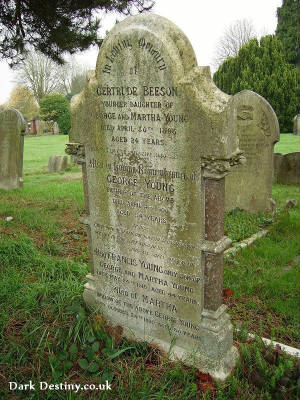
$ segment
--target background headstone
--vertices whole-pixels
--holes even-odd
[[[236,350],[232,345],[232,325],[222,301],[223,277],[223,252],[232,242],[224,236],[224,212],[225,176],[233,165],[241,161],[234,121],[234,98],[221,92],[212,81],[208,67],[198,67],[193,49],[184,34],[173,24],[164,18],[153,15],[140,15],[129,18],[115,26],[101,46],[95,72],[88,73],[86,89],[71,102],[71,132],[66,151],[82,165],[87,216],[81,220],[86,224],[91,258],[91,273],[85,286],[84,297],[87,304],[99,308],[112,325],[122,325],[127,336],[156,343],[175,357],[180,357],[219,378],[226,378],[236,359]]]
[[[67,169],[68,165],[68,158],[67,156],[63,156],[51,155],[48,162],[48,172],[59,172]]]
[[[290,153],[283,155],[279,153],[274,153],[274,182],[284,184],[292,184],[296,185],[300,184],[300,152],[293,152],[295,153]]]
[[[299,137],[300,133],[300,114],[299,114],[295,116],[293,122],[294,120],[293,127],[293,133],[294,135],[298,135]]]
[[[47,130],[47,123],[44,121],[39,119],[39,120],[36,121],[37,131],[37,135],[40,136],[44,135]]]
[[[23,164],[24,136],[27,128],[26,123],[21,113],[17,110],[9,108],[0,112],[0,189],[10,190],[23,187],[23,178],[22,180]]]
[[[53,125],[53,134],[57,135],[61,133],[60,132],[59,127],[57,122],[54,122]]]
[[[37,135],[37,120],[38,119],[34,118],[28,121],[28,129],[29,127],[27,134],[32,135]]]
[[[281,167],[283,156],[284,158],[284,155],[280,153],[274,153],[273,162],[273,183],[277,183],[278,175],[279,172]]]
[[[86,104],[85,92],[83,91],[71,97],[70,108],[77,111],[70,114],[71,120],[71,128],[69,134],[69,141],[74,142],[83,143],[85,139],[84,136],[84,131],[82,131],[82,121],[87,119],[86,118],[87,109],[83,106]],[[88,71],[87,76],[87,82],[89,82],[91,78],[93,78],[95,74],[95,71]]]
[[[272,188],[274,144],[279,140],[279,124],[275,113],[270,105],[263,97],[249,90],[245,90],[233,96],[235,110],[236,116],[235,123],[239,140],[239,147],[243,151],[246,158],[246,163],[234,167],[231,174],[226,177],[226,211],[231,211],[237,207],[254,213],[272,211]]]
[[[37,129],[37,134],[38,136],[49,135],[53,135],[53,123],[47,121],[41,120],[40,119],[36,121]]]

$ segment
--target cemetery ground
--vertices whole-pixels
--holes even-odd
[[[280,136],[280,140],[279,142],[275,144],[274,151],[276,153],[280,153],[285,154],[295,152],[300,150],[300,136],[298,136],[290,134],[281,134]]]
[[[236,243],[263,229],[268,229],[268,234],[247,248],[226,259],[224,275],[224,301],[228,306],[232,321],[240,331],[235,334],[235,345],[240,349],[240,359],[232,375],[223,383],[214,383],[208,375],[179,363],[171,362],[154,345],[130,342],[123,337],[121,327],[111,329],[97,312],[92,313],[85,309],[82,296],[85,277],[89,270],[87,242],[83,227],[77,220],[83,212],[84,204],[80,168],[72,165],[65,173],[47,174],[48,159],[51,154],[64,155],[64,144],[68,141],[66,136],[25,137],[24,168],[24,189],[6,192],[0,190],[0,296],[1,300],[0,321],[0,341],[1,345],[0,366],[0,399],[91,399],[95,398],[144,400],[153,399],[296,399],[300,393],[299,366],[297,361],[283,354],[280,348],[272,350],[264,345],[259,337],[266,337],[299,348],[299,316],[300,228],[299,188],[293,186],[273,185],[273,197],[278,205],[276,215],[251,215],[237,209],[226,216],[226,234]],[[78,394],[62,390],[39,392],[38,382],[59,383],[97,384],[107,380],[112,389],[102,392],[80,390]],[[299,137],[281,134],[281,141],[274,150],[282,153],[299,150]],[[36,391],[9,391],[9,382],[27,383],[31,380],[36,386]],[[286,199],[297,199],[297,208],[285,209]],[[248,339],[247,331],[258,335],[256,339]],[[14,218],[7,222],[6,217]]]

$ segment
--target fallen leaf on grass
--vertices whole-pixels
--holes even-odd
[[[156,366],[150,362],[147,362],[146,360],[145,368],[151,370],[152,370],[156,368]]]
[[[212,384],[208,383],[200,383],[198,387],[201,391],[202,392],[204,393],[209,392],[213,392],[214,390],[214,386]]]
[[[195,377],[197,378],[196,384],[197,384],[198,391],[199,390],[204,393],[207,392],[212,392],[214,391],[213,380],[210,374],[201,372],[202,371],[197,370],[195,373]]]
[[[29,283],[30,282],[33,282],[37,280],[38,280],[38,276],[32,276],[28,278]]]
[[[211,376],[209,375],[211,374],[200,372],[202,371],[197,370],[195,373],[196,378],[197,378],[202,382],[206,382],[204,383],[211,382],[213,381]]]
[[[223,298],[226,298],[234,296],[234,291],[232,289],[226,288],[224,289],[223,290]]]

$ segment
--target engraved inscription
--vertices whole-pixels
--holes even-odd
[[[174,68],[174,63],[164,51],[156,38],[133,37],[111,41],[102,58],[101,73],[93,91],[98,106],[89,110],[91,119],[95,120],[94,135],[86,146],[86,163],[87,177],[91,187],[101,188],[99,195],[90,197],[90,223],[92,240],[94,273],[97,278],[97,302],[110,319],[118,321],[124,319],[124,324],[131,329],[144,328],[167,342],[170,333],[181,338],[187,337],[198,340],[199,323],[203,306],[201,248],[203,229],[200,206],[203,195],[199,187],[201,180],[201,163],[188,157],[191,114],[187,108],[181,87],[169,72],[169,68]]]

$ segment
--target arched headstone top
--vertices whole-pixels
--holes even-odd
[[[237,137],[234,129],[232,107],[232,98],[218,89],[212,80],[209,67],[198,67],[193,48],[183,32],[174,24],[165,18],[153,14],[130,17],[115,26],[104,41],[100,49],[95,72],[88,73],[86,86],[82,94],[72,104],[72,140],[96,146],[95,140],[91,141],[86,133],[89,130],[99,131],[97,138],[98,146],[104,133],[104,124],[100,124],[100,115],[105,116],[106,122],[112,122],[112,120],[142,122],[154,122],[155,127],[150,135],[174,130],[173,124],[179,124],[181,135],[176,134],[177,148],[181,147],[180,151],[176,150],[179,156],[194,152],[192,158],[200,160],[199,158],[228,160],[233,158],[239,161],[239,155]],[[171,152],[167,157],[172,157],[174,141],[170,135],[164,135],[164,141],[169,142],[170,146],[164,146]],[[74,126],[77,119],[81,121],[85,128],[77,130]],[[109,129],[107,124],[105,129]]]
[[[97,77],[103,73],[100,72],[108,73],[113,68],[113,64],[125,55],[127,61],[126,64],[130,63],[130,58],[131,52],[135,58],[137,52],[144,58],[152,58],[153,64],[158,71],[171,70],[174,75],[176,69],[181,77],[197,65],[196,57],[193,49],[188,39],[182,31],[173,23],[167,19],[157,15],[151,14],[149,15],[141,15],[130,17],[116,25],[104,41],[100,49],[97,62]],[[141,64],[143,63],[143,59],[141,59]]]
[[[263,97],[256,93],[250,90],[244,90],[239,92],[233,96],[233,99],[236,110],[237,120],[246,124],[255,121],[255,125],[262,133],[266,137],[273,141],[273,143],[279,141],[280,135],[280,130],[278,120],[274,110],[267,100]]]
[[[9,119],[13,120],[12,119],[16,118],[18,126],[20,130],[20,133],[25,133],[27,129],[26,121],[20,111],[14,108],[10,107],[6,108],[8,109],[0,110],[0,118]]]
[[[273,109],[266,99],[254,92],[249,90],[244,90],[232,96],[233,109],[235,117],[234,120],[235,129],[239,138],[239,147],[243,151],[247,161],[244,165],[240,165],[233,168],[232,173],[226,179],[226,208],[228,212],[238,207],[252,213],[264,212],[272,212],[274,205],[272,198],[272,185],[274,144],[279,140],[279,124],[275,113]]]

